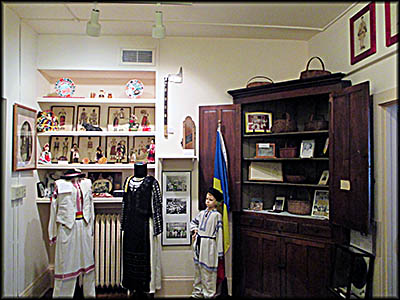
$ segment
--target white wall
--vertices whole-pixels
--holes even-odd
[[[386,289],[388,275],[386,266],[390,265],[391,258],[385,253],[385,243],[391,237],[386,234],[387,229],[391,225],[384,209],[392,205],[387,202],[386,191],[391,189],[390,178],[385,178],[387,158],[384,145],[386,144],[386,118],[390,118],[386,111],[386,104],[398,98],[398,75],[397,71],[398,61],[398,43],[389,47],[385,45],[385,25],[384,2],[376,2],[376,43],[377,49],[376,53],[353,65],[350,64],[350,44],[349,19],[368,4],[367,3],[357,4],[341,18],[324,32],[317,35],[309,41],[309,56],[320,56],[325,63],[325,68],[332,72],[342,72],[349,75],[344,79],[350,79],[353,85],[366,81],[370,81],[370,91],[373,96],[374,162],[375,192],[374,201],[374,219],[377,223],[376,234],[376,239],[372,233],[363,240],[351,241],[358,245],[369,245],[374,251],[372,244],[376,242],[376,258],[373,288],[373,295],[378,297],[393,296],[388,294],[390,289]]]
[[[161,41],[146,37],[118,37],[104,36],[96,38],[68,35],[39,35],[38,40],[38,54],[37,69],[106,69],[117,70],[132,69],[136,67],[119,65],[118,61],[121,48],[157,48],[156,68],[157,74],[157,131],[163,132],[163,76],[177,73],[181,65],[183,69],[183,84],[169,83],[169,98],[168,115],[170,131],[175,132],[165,139],[161,133],[157,146],[164,155],[178,155],[183,153],[180,143],[182,138],[182,123],[186,116],[191,115],[198,129],[198,104],[221,104],[232,103],[232,99],[227,90],[245,87],[247,80],[254,75],[265,75],[272,78],[275,82],[298,78],[307,58],[307,43],[299,41],[235,39],[181,38],[167,38]],[[193,277],[192,252],[189,247],[163,247],[162,259],[163,281],[163,288],[157,295],[177,296],[190,294]],[[198,192],[197,161],[193,168],[192,217],[197,214]],[[231,278],[231,262],[227,266],[227,277]],[[229,251],[226,259],[230,260],[231,256]],[[138,69],[152,69],[142,67]]]
[[[2,170],[6,188],[3,191],[2,209],[3,213],[2,224],[4,244],[2,249],[4,262],[2,275],[3,281],[3,295],[7,296],[28,295],[41,292],[34,289],[32,283],[43,277],[49,265],[48,257],[45,245],[43,241],[42,226],[38,209],[35,202],[37,175],[35,171],[12,172],[12,118],[13,104],[18,103],[32,108],[37,109],[36,97],[38,93],[36,77],[37,36],[31,28],[20,22],[17,16],[6,7],[3,11],[3,43],[4,47],[3,68],[3,97],[7,99],[6,112],[6,117],[1,125],[5,127],[5,137],[2,146],[5,151],[5,159]],[[26,186],[27,198],[14,201],[10,201],[10,185],[21,184]]]

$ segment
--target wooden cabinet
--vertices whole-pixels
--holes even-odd
[[[373,178],[372,173],[371,110],[368,81],[351,87],[351,81],[343,80],[344,74],[338,73],[322,77],[289,81],[228,91],[233,98],[233,105],[201,107],[199,116],[200,124],[199,199],[203,198],[204,190],[212,183],[215,147],[215,138],[218,121],[227,107],[231,110],[223,131],[229,159],[229,172],[228,176],[233,220],[233,267],[233,295],[271,297],[325,297],[331,263],[331,250],[334,243],[349,243],[349,228],[368,233],[371,215]],[[310,214],[300,215],[289,212],[286,204],[282,213],[270,212],[277,196],[308,201],[312,206],[315,190],[329,191],[329,218],[321,219]],[[297,128],[286,132],[246,132],[246,119],[248,113],[271,112],[270,124],[288,113],[297,124]],[[249,175],[249,167],[253,162],[279,164],[282,169],[281,177],[276,180],[253,180]],[[315,140],[314,156],[303,159],[299,154],[303,140]],[[272,157],[260,158],[255,149],[260,144],[275,144],[275,153]],[[328,127],[308,130],[306,123],[316,117],[328,121]],[[280,149],[297,147],[296,157],[280,156]],[[256,199],[263,203],[263,209],[259,211],[250,210],[250,202]],[[329,170],[329,180],[327,185],[318,185],[323,170]],[[302,175],[306,178],[300,182],[291,182],[287,175]],[[329,145],[327,153],[323,151],[328,137]]]

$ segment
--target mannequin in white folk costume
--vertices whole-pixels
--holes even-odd
[[[49,226],[48,230],[49,232],[50,245],[56,243],[55,256],[55,270],[54,274],[55,280],[54,284],[53,297],[73,297],[75,289],[76,280],[79,275],[83,273],[83,295],[86,297],[95,297],[95,281],[94,262],[93,239],[94,225],[94,208],[91,185],[91,180],[83,178],[85,175],[78,169],[70,169],[60,179],[55,181],[55,190],[51,198],[51,204]]]
[[[134,166],[134,175],[127,178],[124,183],[124,190],[121,225],[123,233],[123,263],[122,286],[137,296],[144,296],[144,293],[154,294],[157,290],[161,289],[161,243],[160,238],[163,230],[162,213],[162,204],[161,193],[158,182],[153,176],[147,175],[147,164],[143,163],[136,163]]]

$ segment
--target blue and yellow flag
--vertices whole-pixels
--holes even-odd
[[[229,223],[228,219],[229,203],[228,180],[227,173],[228,175],[227,164],[227,157],[226,150],[222,134],[219,125],[217,131],[216,146],[215,155],[214,170],[213,187],[218,190],[223,194],[223,204],[221,208],[221,212],[223,219],[223,226],[224,248],[225,255],[230,246]]]

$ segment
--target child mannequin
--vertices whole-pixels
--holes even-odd
[[[223,256],[223,239],[222,216],[217,210],[217,206],[223,199],[222,193],[215,189],[210,187],[207,192],[205,201],[207,208],[199,213],[190,223],[190,230],[192,235],[194,255],[195,277],[193,286],[192,297],[197,298],[211,298],[215,296],[216,292],[218,258]]]

